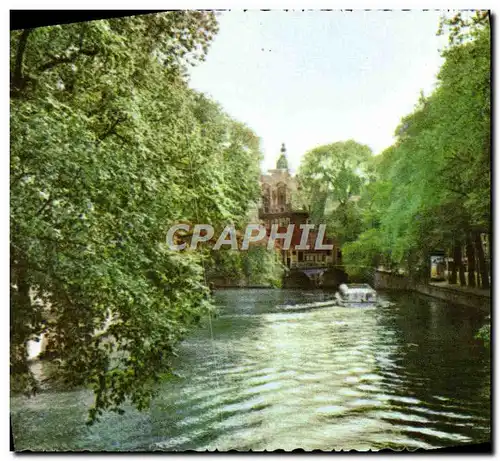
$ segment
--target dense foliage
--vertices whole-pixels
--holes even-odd
[[[429,278],[429,255],[436,250],[443,250],[452,260],[449,282],[489,288],[489,265],[483,242],[490,234],[491,147],[490,141],[490,31],[487,13],[478,12],[470,19],[463,18],[460,14],[450,19],[444,19],[442,26],[450,30],[450,45],[443,51],[444,63],[440,71],[436,90],[428,97],[422,96],[413,113],[403,118],[396,132],[397,142],[380,155],[373,158],[372,165],[376,178],[364,186],[359,205],[362,209],[363,223],[362,232],[356,240],[343,246],[344,261],[350,274],[359,273],[365,267],[375,267],[379,265],[406,270],[413,278]],[[464,262],[467,257],[467,280]]]
[[[251,244],[247,251],[236,251],[228,249],[221,249],[221,251],[214,251],[210,260],[210,264],[207,268],[207,272],[209,279],[215,284],[225,285],[258,286],[266,286],[281,287],[284,267],[280,259],[279,250],[269,251],[264,244]]]
[[[154,391],[154,385],[169,368],[175,344],[200,317],[212,309],[200,259],[205,253],[170,251],[164,243],[167,229],[175,222],[206,222],[217,226],[245,221],[249,205],[259,197],[259,140],[250,129],[227,116],[216,103],[188,88],[186,66],[203,58],[218,27],[213,12],[179,11],[11,32],[11,228],[11,381],[14,389],[32,392],[38,387],[27,363],[27,342],[46,332],[50,340],[47,353],[54,357],[58,375],[68,384],[90,385],[95,393],[95,405],[90,415],[92,421],[105,409],[119,410],[126,398],[144,409]]]
[[[301,164],[299,174],[299,181],[305,202],[310,204],[310,216],[312,221],[317,224],[326,223],[329,234],[334,236],[340,244],[355,240],[361,231],[361,217],[359,208],[357,204],[361,191],[371,176],[370,163],[372,153],[369,147],[351,140],[344,142],[339,142],[318,147],[306,153]]]

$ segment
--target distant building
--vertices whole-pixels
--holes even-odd
[[[290,174],[285,145],[282,144],[276,167],[261,175],[261,201],[258,213],[259,218],[267,229],[267,233],[269,237],[272,223],[278,225],[278,232],[285,233],[289,224],[295,224],[290,250],[282,250],[283,263],[290,268],[325,267],[340,264],[340,251],[333,240],[325,238],[323,244],[334,244],[333,250],[314,250],[317,234],[317,230],[310,230],[308,240],[310,250],[296,250],[295,247],[301,242],[302,230],[299,225],[309,223],[309,213],[298,198],[299,188],[295,177]],[[278,240],[278,244],[283,241]]]
[[[261,175],[262,200],[261,207],[261,212],[265,214],[270,214],[285,213],[291,211],[291,202],[292,196],[297,190],[297,186],[295,178],[290,174],[288,166],[288,161],[286,157],[286,149],[284,144],[282,144],[281,153],[277,162],[276,169],[269,170],[267,174]]]

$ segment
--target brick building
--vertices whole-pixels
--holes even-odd
[[[322,243],[335,245],[332,250],[314,250],[317,234],[317,227],[309,232],[307,244],[311,247],[306,251],[294,248],[301,242],[302,230],[299,225],[309,223],[309,214],[306,204],[300,201],[300,190],[295,177],[289,171],[285,145],[282,145],[276,167],[261,175],[261,201],[258,213],[259,218],[267,230],[267,235],[270,236],[271,225],[278,224],[278,232],[285,233],[289,224],[295,224],[290,249],[282,251],[283,264],[290,268],[325,267],[340,264],[340,252],[334,240],[325,238]],[[278,240],[278,246],[284,240]]]

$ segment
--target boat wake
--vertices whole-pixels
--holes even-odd
[[[331,300],[315,302],[300,304],[291,304],[279,305],[275,307],[280,310],[291,311],[307,310],[312,309],[325,307],[340,306],[336,298]]]
[[[371,307],[388,307],[394,303],[380,299],[376,291],[366,284],[349,284],[351,285],[342,284],[339,289],[335,294],[334,298],[329,300],[299,304],[293,304],[277,305],[276,308],[283,311],[298,311],[329,307],[360,307],[364,308]]]

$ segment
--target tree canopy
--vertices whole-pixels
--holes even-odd
[[[369,147],[351,140],[343,142],[338,142],[318,147],[306,153],[301,164],[299,172],[299,180],[306,202],[310,204],[311,219],[316,223],[327,223],[329,231],[341,242],[354,240],[361,231],[359,210],[355,202],[361,192],[363,186],[370,178],[370,166],[372,153]]]
[[[96,402],[89,416],[92,422],[104,409],[118,410],[127,398],[140,408],[146,407],[158,381],[169,369],[175,345],[198,320],[212,309],[201,262],[204,253],[170,251],[164,243],[167,230],[175,222],[235,223],[246,219],[249,205],[259,197],[259,139],[248,127],[230,118],[214,101],[188,88],[186,67],[203,59],[218,27],[213,13],[198,11],[171,12],[15,31],[11,33],[11,158],[10,162],[11,352],[11,380],[14,389],[33,392],[38,385],[28,366],[27,342],[46,332],[50,340],[47,353],[54,355],[58,374],[67,384],[92,386]]]
[[[450,44],[442,53],[445,61],[439,73],[437,89],[428,96],[422,95],[413,113],[404,117],[396,131],[397,142],[380,155],[375,162],[376,181],[366,187],[364,194],[364,231],[357,241],[346,245],[344,252],[346,262],[353,270],[357,264],[379,259],[388,267],[399,266],[418,276],[425,276],[428,272],[429,253],[438,249],[449,250],[448,254],[454,257],[456,268],[463,272],[461,251],[467,246],[470,272],[474,273],[474,260],[478,259],[482,287],[489,287],[488,269],[479,235],[490,233],[491,150],[490,143],[490,33],[488,14],[478,12],[466,21],[460,14],[442,21],[443,29],[450,29]],[[472,277],[468,283],[475,284]]]

